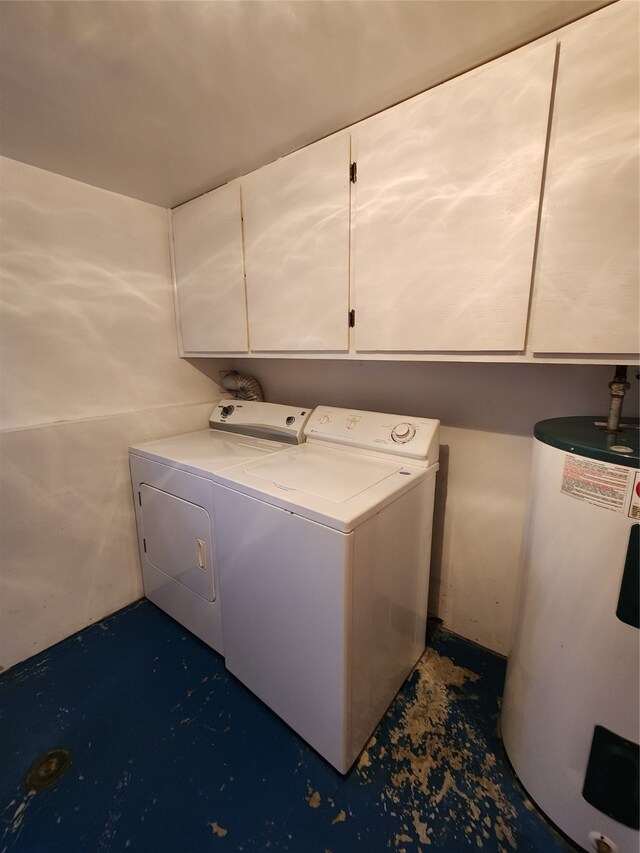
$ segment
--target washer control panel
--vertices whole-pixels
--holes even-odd
[[[312,413],[305,428],[305,434],[308,441],[342,444],[361,449],[398,455],[431,465],[439,460],[439,420],[322,406],[318,406]]]

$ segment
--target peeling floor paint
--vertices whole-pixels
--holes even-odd
[[[227,834],[227,830],[219,826],[215,821],[209,824],[211,828],[213,833],[219,837],[224,838]]]
[[[223,659],[146,601],[124,610],[0,676],[0,853],[120,853],[124,851],[290,851],[294,853],[428,853],[472,850],[495,853],[567,853],[572,850],[543,819],[518,784],[503,755],[497,728],[505,660],[431,625],[428,648],[347,776],[338,774],[225,670]],[[25,774],[37,756],[54,747],[65,747],[73,756],[73,768],[52,787],[31,793],[24,788]]]
[[[320,795],[317,791],[313,791],[307,800],[310,807],[313,808],[318,808],[321,804],[321,799]]]
[[[503,789],[495,755],[482,732],[474,725],[465,705],[479,698],[471,692],[464,693],[463,688],[480,680],[477,673],[456,664],[430,647],[418,663],[412,677],[413,689],[391,725],[383,742],[376,736],[371,738],[358,762],[358,772],[366,782],[381,768],[392,770],[382,793],[383,800],[394,804],[394,812],[405,832],[396,835],[394,844],[431,845],[434,837],[434,826],[441,823],[450,824],[453,838],[473,837],[478,847],[486,847],[492,831],[497,850],[518,849],[511,826],[517,819],[517,810]]]

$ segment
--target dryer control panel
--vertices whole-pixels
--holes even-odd
[[[439,420],[408,416],[364,411],[324,406],[319,406],[312,413],[308,420],[304,431],[307,441],[346,445],[351,448],[391,454],[403,457],[422,464],[430,465],[436,463],[439,457]]]
[[[303,429],[312,410],[308,408],[296,407],[273,403],[234,399],[220,401],[209,418],[209,426],[213,429],[257,437],[277,440],[285,443],[298,444],[304,441]]]

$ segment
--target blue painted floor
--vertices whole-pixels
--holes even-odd
[[[337,773],[225,670],[222,658],[145,600],[120,612],[5,673],[0,681],[0,850],[27,853],[164,853],[200,853],[204,851],[291,851],[295,853],[351,853],[461,851],[572,851],[526,799],[503,755],[497,729],[505,660],[433,625],[429,627],[429,649],[380,724],[363,755],[345,778]],[[52,787],[29,791],[24,778],[39,755],[55,748],[67,749],[72,761],[67,771]]]

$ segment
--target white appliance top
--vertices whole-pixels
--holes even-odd
[[[214,480],[245,494],[344,532],[353,530],[368,517],[437,471],[439,421],[398,416],[322,407],[313,412],[305,430],[308,442],[268,458],[234,466],[220,473]],[[392,432],[400,425],[397,435],[402,441],[393,438]]]
[[[354,450],[392,455],[411,460],[417,465],[430,466],[439,460],[439,420],[322,406],[318,406],[311,414],[306,423],[304,433],[308,442],[344,445]]]
[[[302,454],[287,454],[280,460],[269,459],[252,465],[250,471],[253,476],[274,484],[282,490],[304,492],[309,495],[339,503],[350,500],[362,492],[401,470],[403,466],[370,458],[366,459],[350,453],[327,453],[324,448],[309,445]]]
[[[250,401],[222,401],[213,411],[210,420],[211,428],[133,445],[129,448],[130,453],[199,475],[208,476],[226,468],[258,460],[277,451],[285,450],[293,442],[304,440],[302,431],[310,410],[276,404]],[[265,435],[282,435],[281,441],[265,439]],[[224,409],[233,409],[225,414]]]

